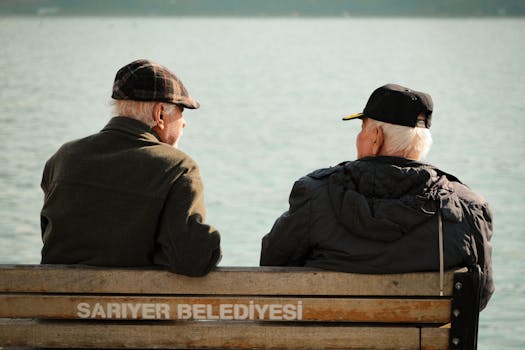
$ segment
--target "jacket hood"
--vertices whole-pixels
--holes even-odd
[[[440,206],[444,217],[449,220],[458,221],[461,214],[459,200],[453,192],[448,190],[449,180],[458,181],[455,177],[445,173],[432,166],[403,158],[393,157],[368,157],[355,161],[343,163],[333,168],[328,180],[328,189],[333,211],[338,221],[351,233],[364,238],[387,242],[397,240],[413,228],[432,218]],[[313,173],[309,176],[315,177],[320,174]]]

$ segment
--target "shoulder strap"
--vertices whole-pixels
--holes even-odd
[[[438,224],[439,246],[439,256],[440,262],[439,260],[440,278],[440,296],[443,296],[444,282],[444,254],[443,249],[444,251],[443,242],[443,227],[442,216],[440,208],[439,207],[437,211],[438,215]]]

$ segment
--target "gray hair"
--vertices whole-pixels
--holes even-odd
[[[429,129],[420,127],[410,127],[392,124],[379,121],[369,118],[369,122],[367,124],[367,128],[372,128],[374,127],[381,128],[383,132],[384,142],[382,150],[386,155],[395,155],[405,157],[409,155],[416,156],[416,160],[420,160],[426,157],[432,145],[432,138]]]
[[[150,127],[154,127],[156,124],[152,117],[153,109],[158,102],[152,101],[119,100],[112,100],[111,104],[113,107],[113,114],[119,116],[123,116],[132,118],[140,121],[146,124]],[[170,114],[176,106],[172,105],[174,104],[162,103],[166,114]]]

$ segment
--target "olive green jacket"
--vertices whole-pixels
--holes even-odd
[[[194,276],[202,276],[216,265],[221,256],[219,232],[205,223],[205,213],[202,183],[197,165],[189,156],[167,144],[160,142],[157,136],[147,125],[128,117],[115,117],[98,133],[63,145],[46,163],[41,184],[45,196],[41,216],[41,223],[43,243],[42,264],[80,264],[104,266],[141,266],[160,265],[168,267],[172,272]]]

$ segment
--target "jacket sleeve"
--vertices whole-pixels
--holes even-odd
[[[476,206],[473,210],[473,225],[477,232],[473,236],[475,263],[479,265],[481,269],[482,275],[481,281],[482,287],[480,302],[480,310],[484,309],[495,290],[493,277],[492,264],[492,246],[490,240],[491,240],[493,227],[492,220],[492,215],[487,202],[482,205]]]
[[[310,200],[308,191],[301,179],[295,183],[290,195],[289,202],[290,206],[288,211],[283,214],[276,220],[270,233],[264,236],[262,240],[262,247],[260,261],[260,266],[304,266],[307,257],[309,253]]]
[[[175,181],[168,196],[160,220],[160,230],[158,240],[166,258],[167,262],[156,261],[156,263],[169,266],[169,269],[173,272],[190,276],[203,276],[216,266],[221,257],[220,238],[218,231],[205,223],[205,213],[202,182],[197,168],[192,168]]]
[[[51,176],[51,172],[53,157],[46,162],[44,168],[40,185],[44,195],[44,207],[47,201],[50,190]],[[44,214],[44,208],[43,206],[40,213],[41,236],[43,237],[49,223],[47,218]]]

